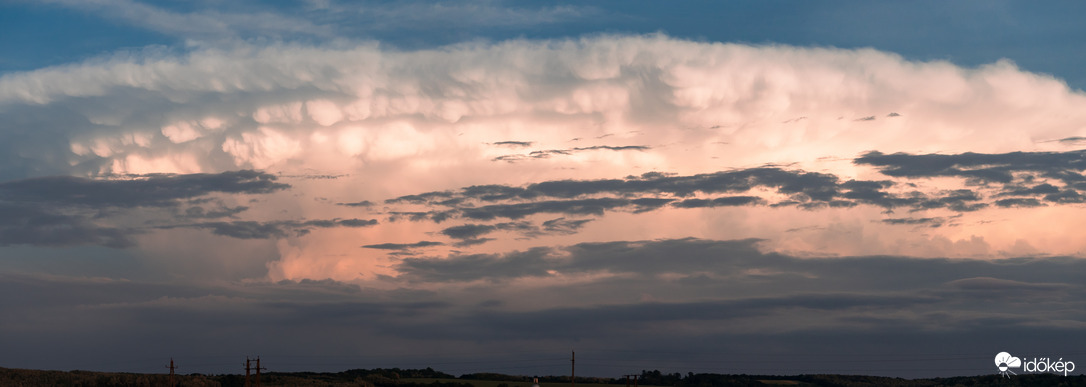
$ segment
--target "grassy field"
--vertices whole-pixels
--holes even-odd
[[[414,383],[430,384],[436,381],[444,383],[469,383],[476,387],[497,387],[503,383],[509,387],[531,387],[533,383],[529,382],[499,381],[477,380],[455,379],[423,378],[402,378],[401,382]],[[570,387],[570,383],[544,383],[540,382],[540,387]],[[623,386],[625,385],[605,384],[581,384],[581,386]],[[639,385],[638,387],[667,387],[665,386]]]

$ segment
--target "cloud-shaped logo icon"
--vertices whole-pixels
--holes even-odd
[[[1008,373],[1017,375],[1009,368],[1017,368],[1021,367],[1021,361],[1018,357],[1014,357],[1006,352],[1000,352],[995,357],[994,362],[1003,376],[1008,377]]]

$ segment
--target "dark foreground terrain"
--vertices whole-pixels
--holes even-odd
[[[788,376],[697,374],[663,374],[658,371],[642,371],[637,384],[642,387],[672,386],[677,387],[740,386],[1086,386],[1086,375],[1065,376],[1050,374],[1019,375],[1008,378],[992,375],[921,379],[911,379],[850,375],[802,375]],[[260,375],[260,386],[357,386],[382,387],[532,387],[532,377],[488,373],[466,374],[459,377],[429,369],[356,369],[335,373],[295,372],[270,372]],[[8,387],[27,386],[79,386],[83,387],[116,386],[169,386],[170,375],[73,371],[48,371],[0,368],[0,386]],[[218,375],[174,375],[174,384],[178,386],[245,386],[245,376],[236,374]],[[577,377],[576,384],[602,387],[627,384],[626,378],[607,378]],[[568,376],[539,377],[541,387],[562,387],[571,385]],[[256,386],[255,376],[250,378],[251,385]]]

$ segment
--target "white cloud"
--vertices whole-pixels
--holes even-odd
[[[47,2],[98,13],[104,18],[117,20],[157,32],[182,38],[209,42],[226,41],[251,35],[270,37],[292,36],[297,34],[321,36],[331,36],[331,28],[300,18],[272,12],[222,12],[215,10],[201,10],[190,12],[177,12],[138,1],[128,0],[96,0],[90,1],[68,0],[45,0]]]
[[[693,174],[774,163],[851,178],[878,179],[882,175],[849,161],[862,152],[1005,152],[1023,150],[1066,150],[1068,144],[1042,141],[1086,135],[1086,98],[1052,77],[1024,72],[1005,61],[975,68],[962,68],[946,62],[914,62],[871,49],[851,50],[689,42],[661,36],[607,36],[574,40],[542,41],[517,40],[494,44],[462,44],[430,50],[396,51],[369,44],[345,47],[318,47],[295,44],[242,44],[178,54],[151,52],[6,75],[0,79],[0,117],[12,123],[26,111],[53,112],[34,116],[33,125],[5,126],[3,153],[21,148],[23,174],[75,174],[225,171],[251,167],[290,174],[314,172],[351,175],[342,182],[296,182],[293,196],[279,194],[271,207],[249,210],[264,219],[283,219],[274,210],[296,218],[332,218],[344,209],[313,200],[316,195],[334,202],[357,202],[481,184],[525,184],[544,180],[613,178],[653,171]],[[540,243],[615,239],[620,228],[642,239],[670,235],[668,219],[684,221],[683,229],[710,238],[762,237],[783,251],[829,254],[901,253],[922,255],[979,256],[1029,250],[1022,246],[1058,246],[1058,253],[1082,251],[1085,246],[1067,231],[1004,241],[1006,227],[977,227],[977,236],[950,226],[917,233],[870,221],[882,218],[877,210],[841,210],[839,214],[735,208],[678,214],[628,215],[653,220],[646,225],[603,219],[577,235],[545,237]],[[279,245],[291,261],[276,267],[280,278],[355,278],[359,267],[375,268],[356,246],[384,242],[388,234],[358,229],[359,241]],[[648,147],[639,151],[597,150],[510,162],[493,160],[505,155],[603,145]],[[405,237],[439,231],[432,223],[406,223],[396,228],[399,243],[426,239]],[[314,261],[341,262],[290,274],[289,267],[305,267],[306,254],[320,250]],[[533,142],[527,149],[488,145],[500,141]],[[509,249],[522,242],[498,242],[477,249]],[[787,232],[804,226],[821,226],[823,231]],[[963,220],[984,222],[988,213]],[[48,151],[50,144],[65,150],[63,154]],[[1031,224],[1049,218],[1028,218]]]

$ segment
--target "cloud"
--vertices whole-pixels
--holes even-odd
[[[288,236],[233,243],[270,242],[258,260],[277,268],[274,279],[349,278],[390,275],[391,257],[357,248],[357,241],[402,240],[402,236],[437,235],[468,253],[515,247],[527,231],[501,231],[462,239],[440,234],[447,226],[528,222],[541,234],[527,239],[547,244],[622,239],[680,238],[687,232],[714,238],[764,237],[780,251],[826,254],[918,254],[924,256],[1003,257],[1019,240],[1065,255],[1082,249],[1080,238],[1061,230],[1040,236],[1045,211],[1061,210],[1059,230],[1075,229],[1075,203],[1083,201],[1075,152],[1063,152],[1064,145],[1035,140],[1080,137],[1086,99],[1054,77],[1022,71],[1007,61],[967,68],[943,61],[914,62],[882,51],[692,42],[659,35],[630,36],[604,35],[578,39],[477,42],[414,51],[361,41],[315,46],[298,40],[238,42],[220,45],[196,44],[181,52],[148,49],[0,76],[0,180],[47,179],[55,202],[86,202],[65,208],[73,213],[42,207],[37,214],[80,216],[86,229],[105,228],[121,233],[156,230],[133,237],[141,247],[173,252],[170,236],[223,233]],[[124,194],[64,198],[58,176],[99,177],[213,174],[256,169],[291,187],[266,193],[222,192],[142,195],[162,199],[124,199]],[[950,218],[965,213],[956,223],[975,225],[976,242],[953,226],[926,230],[926,237],[882,219]],[[389,220],[375,227],[295,227],[282,222],[381,216]],[[1022,198],[1045,204],[1008,218],[997,200]],[[547,234],[544,222],[557,218],[593,220],[585,226]],[[339,7],[339,3],[287,14],[304,19]],[[492,162],[512,151],[519,157],[542,156],[523,163]],[[76,207],[112,201],[109,215]],[[1058,188],[1056,192],[1009,194],[1043,184]],[[201,15],[200,5],[176,7],[171,13]],[[998,222],[1033,232],[1012,238]],[[222,205],[187,202],[207,196],[222,200]],[[256,28],[230,27],[235,35],[245,36]],[[221,12],[241,15],[244,4]],[[202,245],[195,235],[188,245]]]
[[[925,225],[931,227],[941,227],[946,223],[946,219],[935,217],[926,217],[924,218],[889,218],[881,220],[883,223],[895,225]]]
[[[750,196],[732,196],[730,197],[722,197],[710,199],[687,199],[673,203],[673,206],[680,208],[701,208],[723,206],[739,206],[766,203],[762,198]]]
[[[1067,289],[1068,284],[1052,283],[1034,283],[1001,279],[989,277],[977,277],[956,280],[948,282],[947,286],[963,290],[978,291],[1060,291]]]
[[[542,222],[543,232],[565,234],[571,234],[575,233],[586,224],[592,221],[592,219],[571,220],[564,218],[556,218]]]
[[[235,194],[266,194],[287,189],[289,185],[276,182],[275,176],[253,170],[244,170],[209,174],[158,174],[125,176],[119,179],[95,179],[67,176],[45,177],[9,181],[0,183],[0,200],[16,203],[36,203],[73,206],[130,208],[135,207],[156,207],[177,205],[180,200],[194,198],[216,193]]]
[[[27,350],[19,356],[45,356],[57,348],[91,348],[69,329],[75,320],[81,329],[126,344],[156,329],[201,326],[200,334],[168,340],[181,351],[233,348],[256,337],[281,336],[288,338],[258,349],[274,358],[319,354],[349,358],[373,355],[334,345],[347,334],[383,348],[425,348],[437,341],[460,344],[448,357],[460,361],[496,351],[525,341],[545,353],[568,353],[570,343],[577,343],[578,355],[619,357],[624,353],[666,349],[679,356],[673,366],[684,367],[696,360],[779,345],[791,356],[773,356],[772,368],[807,369],[810,357],[832,343],[856,349],[860,360],[884,352],[888,343],[873,338],[906,336],[893,346],[924,355],[936,344],[953,337],[947,348],[984,345],[994,333],[1020,346],[1039,340],[1082,336],[1078,329],[1055,325],[1082,320],[1079,305],[1086,296],[1078,284],[1083,261],[1075,258],[1020,258],[990,261],[871,256],[802,258],[757,250],[758,240],[710,240],[693,239],[620,241],[534,248],[503,253],[401,259],[402,278],[384,278],[394,284],[389,291],[374,287],[376,282],[352,285],[334,281],[253,282],[200,285],[77,277],[0,274],[0,292],[22,296],[10,304],[13,326],[37,325],[10,345]],[[431,361],[446,355],[427,350],[424,355],[388,354],[397,365]],[[236,329],[219,329],[227,322],[257,330],[247,337],[238,337]],[[630,334],[645,335],[649,340],[628,341]],[[617,358],[624,366],[638,359]]]
[[[432,241],[419,241],[421,242],[409,243],[388,243],[365,245],[361,247],[365,248],[388,250],[404,250],[444,245],[444,243]]]
[[[181,217],[191,219],[209,219],[229,217],[234,217],[250,208],[246,206],[229,207],[224,205],[219,206],[221,207],[209,209],[199,206],[195,206],[187,208],[178,216]]]
[[[363,2],[359,4],[352,2],[345,2],[325,7],[330,15],[339,16],[349,15],[368,21],[362,24],[371,29],[410,29],[425,25],[443,23],[461,28],[499,27],[524,26],[560,23],[573,20],[580,20],[589,16],[600,17],[600,13],[595,7],[563,5],[538,7],[520,5],[510,6],[488,1],[457,2],[451,1],[429,2],[421,1],[408,1],[388,4],[377,2]]]
[[[650,150],[652,147],[639,145],[633,146],[618,146],[599,145],[587,147],[577,147],[569,149],[555,149],[531,151],[526,155],[518,154],[497,156],[492,161],[499,161],[514,162],[535,159],[546,159],[552,156],[568,156],[579,152],[599,150],[621,151],[634,150],[641,151]],[[528,146],[532,143],[519,143]],[[515,142],[503,142],[507,144]]]
[[[531,215],[543,213],[555,213],[571,215],[602,215],[605,211],[629,205],[629,200],[610,198],[591,198],[589,199],[559,200],[552,200],[524,203],[487,205],[478,207],[460,209],[461,216],[468,219],[479,220],[491,220],[497,218],[519,219]]]
[[[327,37],[332,36],[330,27],[315,24],[311,21],[281,13],[247,10],[239,12],[222,12],[218,10],[201,10],[190,12],[177,12],[138,1],[124,0],[109,0],[90,2],[63,0],[51,0],[47,2],[97,13],[106,18],[120,21],[157,32],[182,38],[215,42],[241,37],[262,36],[293,37],[299,34],[303,35]]]
[[[990,206],[1027,205],[1037,199],[1003,199],[989,202],[981,192],[983,187],[931,191],[905,190],[909,185],[889,180],[853,180],[843,181],[833,174],[790,170],[773,167],[759,167],[686,176],[671,174],[647,174],[617,179],[544,181],[517,187],[496,184],[465,187],[458,190],[437,191],[408,195],[386,200],[390,204],[414,204],[447,209],[411,213],[411,220],[458,217],[475,220],[519,219],[538,214],[587,215],[600,216],[610,211],[631,211],[637,213],[658,210],[667,205],[677,208],[702,208],[763,205],[774,207],[794,206],[803,209],[846,208],[864,204],[890,209],[905,208],[914,211],[945,209],[957,212],[975,212]],[[992,193],[993,197],[1012,195],[1044,194],[1047,201],[1059,203],[1079,203],[1084,197],[1072,189],[1061,190],[1049,184],[1042,184],[1028,189],[1008,184]],[[749,195],[690,197],[718,193],[754,193],[767,190],[773,193],[764,197]],[[854,160],[859,164],[882,163],[875,154],[869,153]],[[890,177],[898,177],[902,172],[883,169]],[[973,177],[952,173],[950,177],[962,177],[967,184]],[[944,173],[938,172],[927,177],[947,177]],[[461,230],[455,227],[447,230],[453,234]]]
[[[397,265],[397,269],[404,273],[406,278],[415,278],[425,282],[468,281],[486,278],[500,279],[505,277],[514,278],[529,276],[547,276],[547,270],[552,266],[545,261],[546,248],[536,248],[525,252],[519,252],[501,256],[478,254],[458,256],[447,259],[419,258],[405,258]]]
[[[459,239],[475,239],[480,236],[490,233],[498,229],[498,227],[493,225],[477,224],[465,224],[458,226],[454,226],[443,229],[440,233],[452,238]]]
[[[0,210],[6,214],[0,222],[0,245],[62,246],[97,245],[115,248],[135,247],[132,237],[147,231],[147,226],[124,225],[124,217],[133,217],[131,210],[145,209],[143,216],[152,216],[155,210],[164,209],[173,217],[167,221],[232,217],[250,208],[246,206],[229,206],[221,202],[218,208],[209,209],[196,205],[181,209],[185,203],[194,204],[208,202],[210,195],[265,195],[285,190],[291,186],[276,182],[275,176],[251,170],[206,174],[172,175],[168,174],[138,175],[96,179],[66,176],[45,177],[15,180],[0,183]],[[211,229],[217,234],[248,238],[258,235],[271,236],[284,236],[278,226],[237,221],[201,223],[198,227]]]
[[[329,220],[287,221],[272,221],[266,222],[250,221],[208,222],[162,226],[158,226],[159,229],[187,228],[206,229],[211,230],[212,234],[241,239],[272,239],[306,235],[314,228],[325,228],[344,227],[355,228],[372,226],[378,224],[377,220],[369,219],[333,219]]]
[[[1063,138],[1058,140],[1059,143],[1069,145],[1081,145],[1086,144],[1086,137],[1078,136],[1074,136],[1070,137]]]
[[[363,201],[346,203],[336,203],[337,205],[351,207],[370,207],[374,205],[374,203],[370,201],[366,200]]]
[[[542,222],[541,227],[526,221],[495,223],[497,224],[467,224],[448,227],[440,231],[440,233],[454,239],[461,239],[457,246],[469,246],[482,243],[488,240],[479,237],[498,231],[508,231],[515,232],[526,238],[533,238],[548,234],[573,234],[592,219],[568,220],[564,218],[556,218]]]
[[[1006,199],[1002,199],[995,201],[995,205],[1001,207],[1034,207],[1045,206],[1041,202],[1036,199],[1032,198],[1010,198]]]
[[[506,146],[529,147],[535,142],[527,141],[501,141],[492,143],[492,145]]]
[[[34,206],[16,205],[0,202],[0,246],[22,245],[62,247],[84,245],[97,245],[115,248],[132,247],[135,243],[130,237],[138,231],[104,225],[93,220],[91,214],[75,214]]]
[[[1067,184],[1073,184],[1086,181],[1081,172],[1086,170],[1086,151],[1050,152],[1015,152],[996,154],[966,153],[950,155],[927,154],[923,155],[913,155],[902,153],[887,155],[877,151],[871,151],[854,160],[856,164],[872,165],[879,168],[881,173],[895,177],[907,177],[912,178],[950,176],[974,179],[980,182],[1009,183],[1015,180],[1015,173],[1023,172],[1032,173],[1036,176],[1060,180]]]

